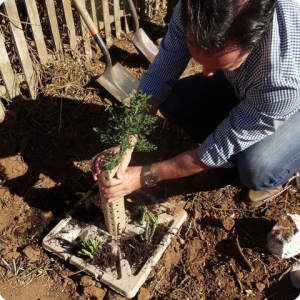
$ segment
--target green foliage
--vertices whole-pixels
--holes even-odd
[[[99,130],[99,128],[94,128],[95,131],[100,133],[102,142],[120,146],[120,150],[119,152],[107,157],[105,161],[101,165],[102,170],[110,171],[119,165],[123,156],[125,155],[127,149],[134,147],[130,142],[131,140],[131,136],[139,136],[138,140],[134,146],[136,150],[142,152],[144,151],[149,152],[154,150],[157,148],[146,139],[155,127],[154,124],[158,118],[147,114],[152,105],[147,104],[147,100],[152,96],[148,96],[140,91],[140,93],[134,95],[130,100],[130,107],[123,102],[123,109],[119,110],[107,105],[106,109],[110,115],[108,120],[109,122],[109,128],[105,130]]]
[[[159,214],[158,216],[154,216],[147,208],[143,200],[144,199],[142,199],[138,197],[133,198],[135,199],[128,198],[127,201],[136,204],[141,212],[142,212],[142,217],[141,224],[145,223],[146,221],[145,236],[141,236],[142,241],[150,242],[153,236],[158,225]]]
[[[85,237],[83,240],[82,245],[85,247],[80,251],[78,251],[79,254],[86,255],[93,259],[93,253],[96,252],[101,249],[103,245],[105,242],[100,243],[100,241],[98,237],[97,236],[93,242],[90,238]]]

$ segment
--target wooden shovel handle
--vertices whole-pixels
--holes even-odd
[[[106,46],[99,33],[97,28],[94,23],[91,17],[87,11],[85,5],[85,1],[77,0],[72,0],[77,10],[83,19],[91,33],[94,38],[94,39],[99,46],[104,55],[106,66],[106,70],[111,68],[112,67],[112,63],[110,55]]]
[[[92,19],[86,9],[85,5],[85,1],[77,0],[72,0],[77,10],[85,22],[89,30],[91,31],[92,35],[93,35],[98,31]]]

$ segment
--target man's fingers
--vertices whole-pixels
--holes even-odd
[[[121,184],[121,181],[120,180],[116,178],[112,178],[112,179],[104,181],[103,180],[102,186],[106,188],[114,187]]]
[[[97,180],[97,176],[101,171],[101,165],[105,157],[104,155],[98,154],[92,158],[91,165],[91,169],[94,181],[95,180]]]

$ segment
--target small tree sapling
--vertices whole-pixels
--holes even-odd
[[[148,152],[155,150],[157,148],[147,140],[147,137],[155,127],[154,124],[158,118],[146,114],[152,106],[147,104],[147,100],[152,96],[148,96],[140,91],[140,93],[134,95],[130,100],[130,107],[123,103],[123,109],[118,110],[110,106],[106,107],[110,114],[108,121],[109,128],[105,130],[99,130],[99,128],[94,128],[95,131],[101,133],[101,141],[108,144],[119,145],[119,152],[110,155],[101,163],[101,170],[110,171],[117,167],[120,163],[127,150],[133,147],[138,151],[143,152],[143,151]],[[138,136],[138,141],[132,146],[132,136]]]
[[[119,150],[107,156],[101,164],[101,174],[97,176],[100,190],[103,181],[113,178],[123,157],[126,153],[128,149],[132,149],[133,147],[138,151],[151,151],[157,148],[147,140],[147,137],[155,127],[154,124],[158,117],[153,117],[147,114],[151,106],[147,104],[147,100],[151,97],[141,92],[130,98],[130,107],[123,103],[123,109],[117,109],[107,105],[106,110],[109,110],[108,128],[100,131],[98,127],[93,129],[101,134],[101,141],[115,145],[119,145]],[[125,219],[124,199],[123,197],[111,203],[108,203],[106,198],[101,197],[102,208],[104,213],[106,226],[109,233],[113,235],[121,234],[126,228]],[[138,137],[137,141],[133,144],[133,137]]]

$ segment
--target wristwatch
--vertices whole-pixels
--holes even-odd
[[[144,165],[142,171],[142,176],[143,182],[144,182],[146,186],[151,187],[151,186],[155,186],[157,182],[157,175],[151,172],[151,165]]]

